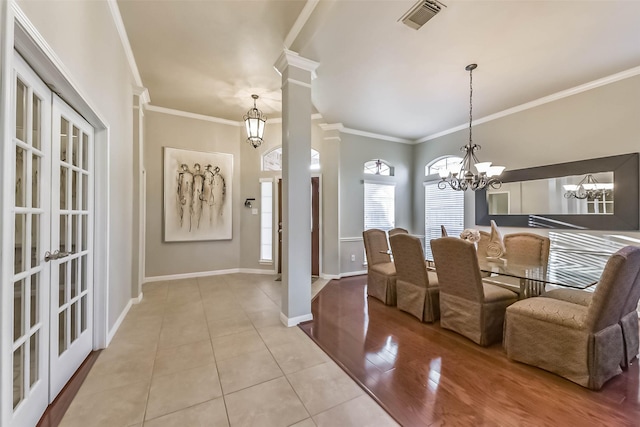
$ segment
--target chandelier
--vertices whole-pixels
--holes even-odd
[[[470,188],[473,191],[480,190],[489,187],[496,189],[500,188],[502,183],[498,177],[506,167],[502,166],[492,166],[491,162],[479,162],[476,153],[482,146],[473,143],[472,138],[472,98],[473,94],[472,81],[472,71],[477,68],[477,64],[470,64],[464,68],[469,72],[470,79],[469,136],[469,142],[459,150],[466,152],[465,153],[458,171],[446,169],[441,169],[439,172],[441,180],[438,184],[438,188],[444,190],[448,185],[453,189],[459,191],[465,191]],[[472,172],[472,167],[475,167],[476,173]]]
[[[599,183],[592,174],[587,174],[577,185],[569,184],[563,185],[564,191],[565,189],[564,197],[568,199],[574,198],[577,199],[602,200],[606,197],[610,197],[612,193],[613,183]]]
[[[254,101],[254,106],[244,116],[247,134],[247,142],[255,148],[259,147],[262,144],[265,125],[267,118],[256,106],[256,100],[260,97],[253,93],[252,97]]]

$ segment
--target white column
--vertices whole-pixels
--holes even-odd
[[[341,270],[340,265],[340,175],[341,166],[340,155],[341,132],[343,128],[341,123],[321,124],[324,142],[321,164],[323,176],[323,191],[336,197],[325,198],[323,206],[323,276],[328,279],[339,279]]]
[[[282,289],[281,320],[285,325],[290,326],[312,319],[311,310],[311,199],[310,178],[311,122],[312,107],[311,98],[311,81],[318,63],[301,57],[296,53],[286,49],[276,62],[275,67],[282,77],[282,145],[283,149],[282,213],[283,234],[282,243]]]
[[[144,154],[144,130],[145,126],[144,117],[144,106],[149,102],[149,97],[148,90],[143,87],[134,87],[133,106],[133,188],[132,196],[133,216],[132,230],[133,232],[132,239],[132,298],[140,298],[142,294],[142,286],[145,275],[145,211],[145,183]]]

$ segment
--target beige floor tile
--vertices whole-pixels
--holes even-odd
[[[250,318],[243,314],[210,321],[208,322],[210,336],[213,338],[255,330]]]
[[[225,395],[239,390],[283,376],[283,373],[276,363],[269,351],[265,349],[260,351],[245,354],[218,362],[217,365],[223,392]]]
[[[101,354],[80,388],[79,393],[84,394],[89,394],[125,386],[129,384],[143,382],[150,382],[154,364],[154,360],[149,358],[134,358],[130,357],[108,358],[103,358]]]
[[[310,339],[297,327],[286,327],[281,323],[278,325],[265,327],[263,328],[258,328],[258,332],[268,347],[273,347],[287,343]]]
[[[354,398],[363,394],[361,388],[345,373],[333,362],[328,362],[323,364],[308,368],[293,374],[287,375],[288,379],[310,414],[315,415],[337,405]]]
[[[312,418],[308,418],[306,419],[301,421],[289,427],[316,427],[316,425]]]
[[[275,309],[271,310],[253,312],[249,312],[248,316],[256,329],[261,328],[272,326],[277,326],[282,324],[280,318],[280,309]]]
[[[245,316],[244,310],[242,308],[235,300],[217,301],[213,301],[203,300],[203,305],[206,317],[208,321],[213,321],[231,317],[241,317]]]
[[[307,341],[299,340],[294,341],[275,346],[268,347],[278,364],[285,374],[289,374],[330,361],[330,359],[319,347],[309,340]]]
[[[198,341],[200,342],[191,343],[180,346],[161,349],[157,352],[153,373],[154,376],[167,374],[206,365],[210,365],[215,363],[212,346],[210,340]]]
[[[156,358],[157,343],[157,339],[151,342],[139,341],[132,338],[128,339],[124,339],[116,336],[107,348],[101,351],[100,359],[114,359],[125,358],[148,359],[152,360]]]
[[[61,427],[84,427],[88,426],[97,427],[130,426],[142,422],[149,388],[149,382],[141,382],[101,392],[87,395],[77,395],[71,404],[60,424]]]
[[[215,365],[208,365],[161,376],[154,376],[151,385],[145,419],[151,419],[213,399],[222,395],[221,389]]]
[[[194,315],[204,316],[204,309],[201,299],[194,300],[188,297],[188,299],[167,303],[165,310],[165,317],[174,315],[173,317],[185,315],[191,316]]]
[[[164,348],[173,347],[205,340],[209,339],[209,334],[207,324],[202,320],[184,324],[181,323],[164,324],[160,334],[158,345],[159,348]]]
[[[218,362],[226,359],[248,353],[267,349],[260,336],[255,330],[250,331],[221,337],[212,338],[212,342],[215,356]]]
[[[229,426],[226,410],[223,398],[218,398],[151,420],[145,422],[145,427],[219,427],[225,427]]]
[[[345,427],[359,427],[363,426],[372,427],[395,427],[399,425],[374,401],[368,395],[364,395],[334,407],[313,417],[313,419],[318,427],[334,427],[338,426]]]
[[[307,418],[309,415],[291,387],[285,378],[279,378],[224,396],[231,427],[246,427],[250,426],[263,427],[285,427]]]

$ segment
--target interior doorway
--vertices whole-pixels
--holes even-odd
[[[2,214],[5,230],[10,230],[3,242],[3,248],[8,257],[3,262],[2,284],[7,284],[9,298],[3,299],[2,312],[9,313],[7,327],[2,330],[3,342],[12,343],[1,350],[3,373],[11,372],[10,398],[3,393],[3,400],[10,403],[1,416],[12,426],[35,425],[42,414],[93,348],[93,221],[94,201],[93,182],[94,158],[93,154],[94,130],[89,123],[50,90],[18,53],[14,52],[12,77],[11,108],[12,137],[7,147],[4,167],[10,171],[11,180],[3,185],[4,199],[9,201]]]
[[[312,276],[320,276],[320,176],[313,176],[311,179],[311,272]],[[278,274],[282,274],[282,183],[282,179],[278,179],[277,185],[278,199],[278,205],[277,209],[278,219],[278,246],[277,269]]]

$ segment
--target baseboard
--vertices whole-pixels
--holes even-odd
[[[132,298],[132,304],[138,304],[142,302],[143,298],[143,292],[139,292],[141,293],[136,298]]]
[[[197,272],[157,276],[145,277],[142,283],[149,283],[153,282],[177,280],[195,278],[219,275],[233,274],[235,273],[258,274],[276,274],[275,270],[263,269],[234,268],[230,269],[207,271]]]
[[[127,315],[133,303],[140,298],[142,294],[136,298],[133,298],[129,300],[125,308],[120,315],[108,333],[107,336],[106,346],[108,346]]]
[[[322,274],[321,277],[322,279],[331,280],[337,280],[341,278],[341,276],[339,275],[326,274]]]
[[[255,274],[263,274],[270,275],[277,274],[276,270],[274,269],[271,270],[267,269],[256,269],[240,268],[238,273]]]
[[[288,327],[292,327],[297,325],[300,323],[307,321],[313,320],[313,315],[310,313],[306,315],[298,316],[293,318],[289,318],[281,312],[280,315],[280,319],[283,324]]]
[[[349,277],[368,274],[366,273],[369,271],[365,270],[360,270],[362,271],[355,271],[342,273],[340,274],[340,278]]]

